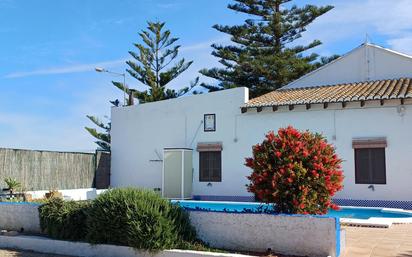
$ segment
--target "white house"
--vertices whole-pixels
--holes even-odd
[[[254,199],[245,186],[248,182],[246,177],[251,171],[244,164],[244,158],[251,156],[252,145],[261,142],[268,131],[291,125],[299,129],[320,132],[335,146],[340,157],[344,160],[345,188],[336,197],[336,203],[346,205],[382,206],[412,209],[412,57],[371,44],[364,44],[340,58],[304,76],[281,89],[250,100],[246,87],[133,106],[112,108],[112,165],[111,186],[116,187],[134,186],[162,190],[167,197],[166,187],[182,187],[182,197],[190,197],[203,200],[232,200],[245,201]],[[168,153],[175,150],[185,152],[180,159],[170,159]],[[180,177],[181,166],[186,166],[184,173],[193,173]],[[175,169],[176,173],[170,177],[169,171]],[[169,174],[163,178],[163,169]]]

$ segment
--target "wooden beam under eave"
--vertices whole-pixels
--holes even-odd
[[[274,112],[278,110],[278,106],[272,106],[273,113]]]
[[[380,105],[383,106],[384,104],[384,100],[382,98],[380,101]]]
[[[257,111],[258,113],[262,111],[263,109],[263,107],[257,107]]]
[[[247,112],[247,108],[246,107],[242,107],[241,109],[241,113],[246,113]]]
[[[404,98],[402,98],[400,99],[401,105],[404,105]]]
[[[365,106],[365,101],[363,100],[360,101],[360,106],[363,107]]]
[[[291,112],[294,108],[294,105],[289,105],[289,109]]]
[[[326,109],[328,108],[328,103],[326,101],[323,105],[323,108]]]
[[[346,102],[342,102],[342,108],[346,108],[347,104]]]
[[[311,108],[311,104],[306,104],[306,110],[312,109]]]

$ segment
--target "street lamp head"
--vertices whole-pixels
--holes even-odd
[[[127,104],[127,100],[126,93],[127,89],[126,80],[126,75],[125,73],[121,73],[110,71],[104,68],[100,67],[95,67],[95,71],[100,73],[103,72],[104,72],[116,75],[117,76],[121,76],[123,77],[124,93],[124,106],[128,105]]]
[[[95,70],[97,72],[106,72],[106,70],[105,69],[100,67],[96,67]]]

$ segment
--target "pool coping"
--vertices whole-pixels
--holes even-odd
[[[347,209],[357,209],[380,210],[381,212],[394,213],[407,214],[411,216],[411,217],[400,218],[372,217],[368,219],[342,218],[331,216],[326,215],[322,216],[314,215],[307,215],[319,218],[324,217],[330,217],[338,219],[341,225],[354,226],[379,227],[384,228],[388,228],[394,224],[412,224],[412,211],[403,209],[393,208],[370,207],[350,206],[341,206],[342,208]],[[216,202],[230,205],[245,203],[243,202],[217,201],[184,200],[184,202],[194,203],[198,202],[207,203],[216,203]],[[196,209],[184,207],[182,207],[190,211],[202,211],[202,209]],[[255,202],[248,202],[247,205],[260,205],[263,203]],[[229,213],[241,213],[243,212],[238,212],[226,211]],[[175,200],[175,202],[179,202],[179,200]],[[282,215],[281,213],[276,215]],[[249,214],[254,214],[253,212]],[[209,211],[205,210],[203,211]],[[210,211],[214,210],[209,210]]]
[[[344,218],[340,218],[341,225],[356,226],[364,226],[373,227],[388,228],[395,224],[412,224],[412,215],[412,211],[408,210],[393,208],[366,207],[350,206],[342,206],[347,209],[354,208],[369,209],[382,210],[380,212],[409,214],[411,217],[399,218],[374,217],[367,219],[358,219]]]

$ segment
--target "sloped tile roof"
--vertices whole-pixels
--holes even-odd
[[[255,107],[276,106],[323,103],[344,102],[371,100],[398,99],[412,98],[412,79],[408,78],[399,78],[401,79],[396,79],[372,81],[353,83],[324,86],[289,89],[279,89],[256,98],[252,99],[247,103],[242,107]]]

